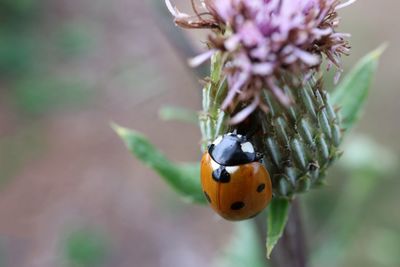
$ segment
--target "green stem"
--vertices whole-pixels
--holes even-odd
[[[275,267],[308,267],[308,254],[305,236],[303,229],[299,199],[297,198],[292,201],[287,224],[284,232],[280,240],[274,249],[271,255],[271,259],[268,266]],[[264,216],[258,216],[256,223],[259,236],[264,239],[266,234],[265,223]]]
[[[216,53],[211,60],[211,68],[209,80],[204,87],[202,96],[203,100],[202,107],[203,105],[203,111],[199,115],[199,121],[203,139],[203,149],[219,135],[225,132],[228,125],[227,121],[229,118],[228,114],[220,109],[222,102],[226,95],[227,89],[227,83],[222,73],[222,69],[224,60],[221,53]]]

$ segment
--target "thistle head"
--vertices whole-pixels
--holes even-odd
[[[192,0],[194,16],[182,13],[167,0],[167,5],[174,16],[176,24],[186,28],[213,28],[208,40],[209,51],[191,60],[192,65],[198,65],[212,56],[214,52],[222,52],[224,59],[224,70],[228,83],[228,91],[221,108],[236,114],[230,122],[239,123],[259,107],[266,112],[270,108],[262,99],[261,94],[264,89],[270,91],[280,103],[288,107],[293,101],[282,89],[284,76],[296,77],[299,83],[308,79],[314,72],[319,70],[324,57],[328,60],[328,68],[335,66],[339,75],[341,71],[340,59],[343,54],[348,55],[350,47],[346,39],[349,35],[335,31],[339,24],[338,10],[354,2],[353,0],[343,3],[339,0],[205,0],[200,2],[198,7]]]

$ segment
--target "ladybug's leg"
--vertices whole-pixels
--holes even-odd
[[[256,158],[255,156],[256,161],[261,161],[263,159],[264,155],[263,153],[257,152],[256,153]]]

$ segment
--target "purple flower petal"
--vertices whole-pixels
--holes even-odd
[[[253,22],[249,21],[246,21],[242,26],[239,33],[242,41],[245,46],[250,47],[258,45],[258,44],[263,42],[264,38],[260,31]]]
[[[271,91],[278,101],[287,106],[293,101],[277,86],[283,82],[282,77],[283,73],[300,77],[310,77],[317,70],[321,69],[322,58],[326,59],[328,67],[335,66],[337,70],[335,80],[339,77],[341,70],[340,59],[343,54],[348,55],[350,48],[346,39],[350,36],[345,33],[336,32],[339,22],[337,11],[352,4],[354,0],[318,0],[199,0],[205,10],[201,12],[196,11],[196,16],[190,17],[186,14],[182,13],[171,4],[170,0],[165,0],[169,10],[175,17],[175,22],[182,27],[193,28],[214,28],[209,40],[210,50],[190,60],[191,66],[197,66],[211,57],[217,51],[224,55],[225,62],[223,67],[228,83],[228,93],[222,104],[223,109],[241,102],[247,104],[252,101],[250,105],[236,115],[232,122],[239,122],[256,109],[255,104],[262,106],[266,103],[260,103],[260,93],[264,89]]]
[[[260,103],[260,101],[259,96],[256,96],[251,104],[246,107],[236,114],[230,121],[231,124],[237,124],[241,122],[245,119],[257,108]]]
[[[232,6],[232,2],[234,1],[228,0],[215,0],[214,3],[214,7],[218,13],[219,16],[226,22],[227,22],[235,15],[235,11]]]
[[[335,9],[338,10],[346,7],[356,2],[358,0],[350,0],[337,6],[336,7]]]
[[[171,0],[165,0],[166,5],[170,13],[176,18],[186,18],[191,17],[188,14],[180,12],[176,7],[174,7],[170,1]]]
[[[269,78],[268,80],[267,78],[267,83],[270,89],[275,96],[276,97],[277,97],[282,104],[286,106],[290,106],[292,104],[292,100],[286,95],[284,93],[281,88],[278,87],[272,79],[273,78]]]
[[[209,50],[195,57],[190,59],[188,62],[191,67],[196,67],[200,65],[211,58],[215,52],[215,50]]]
[[[237,48],[240,43],[240,36],[238,35],[233,35],[227,39],[224,43],[225,48],[229,51],[233,51]]]
[[[268,62],[264,62],[266,63],[261,63],[253,64],[252,69],[253,74],[266,76],[267,75],[271,75],[274,69],[274,65]]]
[[[295,55],[299,58],[305,63],[309,66],[315,66],[319,64],[320,64],[321,59],[320,59],[319,55],[313,54],[300,49],[295,49],[294,52]]]
[[[227,96],[221,106],[222,109],[225,109],[230,105],[237,93],[239,93],[241,88],[246,82],[249,78],[251,76],[247,73],[243,72],[244,73],[239,73],[239,77],[233,81],[231,85]]]

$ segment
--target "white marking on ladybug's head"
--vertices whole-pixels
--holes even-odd
[[[239,166],[227,166],[229,167],[225,167],[226,171],[230,174],[232,174],[238,170],[239,168]]]
[[[214,140],[213,143],[215,146],[217,145],[222,141],[223,137],[224,136],[220,136]]]
[[[245,153],[254,153],[255,151],[253,145],[249,142],[244,142],[246,143],[242,143],[241,146],[241,150]]]
[[[219,168],[220,168],[221,165],[216,162],[211,158],[211,166],[213,170],[213,171]]]
[[[230,133],[226,133],[225,136],[235,136],[239,139],[242,139],[243,137],[243,135],[239,134],[234,133],[236,132],[228,132]]]

